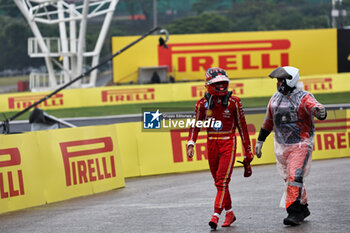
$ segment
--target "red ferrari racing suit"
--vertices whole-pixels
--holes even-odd
[[[207,120],[211,118],[222,122],[221,126],[216,128],[211,127],[207,128],[207,138],[208,160],[211,173],[214,179],[215,185],[217,189],[217,193],[214,206],[215,213],[221,214],[223,209],[228,210],[232,208],[231,199],[229,189],[229,184],[232,172],[236,154],[236,139],[235,134],[236,128],[238,128],[244,149],[244,154],[250,162],[252,156],[250,142],[245,117],[240,98],[234,96],[230,96],[226,107],[222,103],[222,99],[214,96],[213,105],[210,109],[209,104],[206,98],[204,97],[197,102],[195,106],[195,117],[197,121]],[[189,133],[188,145],[195,145],[200,128],[196,127],[191,127]]]
[[[314,118],[316,111],[316,107],[324,107],[310,93],[300,89],[296,89],[291,93],[286,96],[277,91],[270,99],[267,110],[265,119],[263,123],[262,128],[268,131],[274,131],[274,148],[278,169],[282,177],[286,183],[286,196],[285,205],[286,209],[296,201],[300,200],[301,204],[307,204],[307,198],[304,183],[304,177],[308,174],[312,157],[314,141]]]

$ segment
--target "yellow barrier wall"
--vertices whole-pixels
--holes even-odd
[[[132,123],[116,124],[118,143],[120,149],[120,153],[123,167],[123,171],[124,177],[133,177],[141,175],[140,168],[140,163],[138,147],[137,136],[139,132],[140,123]]]
[[[299,30],[277,31],[224,33],[171,35],[167,49],[158,46],[158,35],[150,36],[113,60],[114,83],[127,83],[131,81],[137,82],[139,67],[145,67],[163,65],[167,65],[173,77],[177,80],[201,80],[206,69],[212,67],[222,67],[227,71],[230,78],[243,78],[264,77],[276,67],[290,65],[300,68],[304,75],[311,75],[337,72],[337,29],[318,29],[314,30]],[[138,38],[138,36],[129,36],[125,37],[112,37],[112,51],[115,53]]]
[[[0,151],[0,213],[6,212],[63,200],[71,198],[105,191],[125,186],[120,153],[120,149],[117,143],[116,128],[114,125],[103,126],[85,127],[32,132],[15,135],[0,135],[1,146]]]
[[[99,192],[125,186],[124,177],[128,177],[203,170],[208,170],[206,137],[205,132],[201,132],[198,138],[195,155],[191,161],[186,155],[186,143],[189,129],[174,129],[169,132],[148,132],[142,131],[142,124],[138,122],[103,126],[98,126],[42,131],[13,135],[0,135],[0,213],[21,209]],[[350,157],[350,120],[348,116],[350,110],[340,110],[336,111],[329,111],[327,121],[315,121],[316,134],[313,160],[343,157]],[[251,142],[253,149],[265,114],[246,115]],[[263,158],[253,160],[253,165],[275,163],[273,138],[271,134],[263,145]],[[239,138],[237,150],[237,160],[242,160],[242,146]],[[242,166],[236,162],[235,166]]]
[[[0,135],[0,213],[11,211],[24,208],[45,204],[44,187],[43,164],[41,160],[37,141],[34,134],[2,135]]]
[[[169,132],[161,132],[142,130],[142,123],[124,123],[126,129],[130,125],[137,140],[137,154],[141,176],[150,175],[179,172],[184,172],[208,169],[207,156],[206,133],[201,131],[195,147],[195,154],[193,159],[188,159],[186,155],[186,145],[188,134],[188,129],[174,129]],[[327,120],[323,121],[315,120],[316,133],[315,138],[315,148],[313,154],[313,160],[341,157],[350,157],[350,140],[349,123],[350,119],[347,116],[350,110],[341,110],[337,111],[329,111]],[[246,116],[253,151],[265,114],[251,114]],[[261,159],[255,158],[252,164],[266,164],[275,163],[273,139],[272,133],[267,139],[263,147],[263,155]],[[240,138],[238,136],[237,145],[237,155],[236,160],[242,160],[242,148]],[[120,144],[121,149],[135,146],[135,141],[132,140],[130,146],[127,140]],[[135,149],[132,149],[132,157],[127,159],[136,161],[135,155],[136,153]],[[122,154],[122,160],[130,156],[127,154]],[[133,174],[129,173],[130,176],[137,176],[137,171]],[[235,166],[242,166],[236,162]],[[127,169],[128,165],[125,166],[123,170]]]
[[[148,85],[119,86],[95,88],[64,90],[58,94],[42,103],[38,107],[42,109],[53,109],[68,108],[87,107],[132,104],[137,104],[161,102],[167,102],[199,100],[204,95],[205,89],[204,82],[190,82],[188,83],[160,84]],[[301,80],[304,84],[304,89],[316,94],[321,93],[350,92],[350,73],[337,74],[306,76],[301,76]],[[243,98],[270,96],[276,91],[276,80],[273,79],[267,78],[256,79],[234,80],[231,81],[229,89],[233,91],[233,94]],[[31,104],[48,94],[48,92],[44,93],[20,93],[4,94],[0,95],[0,112],[18,111],[24,109]]]
[[[122,165],[117,144],[116,132],[114,126],[99,126],[95,127],[84,127],[47,131],[39,131],[36,138],[40,142],[39,146],[41,158],[45,163],[44,165],[45,183],[45,194],[48,202],[54,202],[71,198],[100,192],[113,189],[124,186],[124,176],[122,170]]]

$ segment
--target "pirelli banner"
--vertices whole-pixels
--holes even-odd
[[[125,170],[132,168],[126,175],[126,177],[152,175],[168,173],[204,170],[208,169],[207,145],[206,132],[200,132],[195,148],[195,156],[190,160],[186,155],[186,146],[188,135],[188,129],[183,128],[171,129],[166,132],[161,130],[158,133],[155,129],[150,132],[142,130],[142,123],[126,123],[117,125],[118,134],[126,135],[127,139],[120,143],[121,150],[129,153],[123,153],[122,158]],[[316,131],[313,155],[313,160],[346,157],[350,157],[350,116],[349,118],[350,110],[340,110],[336,111],[329,111],[327,120],[323,121],[315,120],[315,127]],[[264,119],[265,114],[246,115],[247,124],[252,147],[254,150],[261,125]],[[267,139],[263,146],[262,152],[263,152],[262,158],[253,160],[253,165],[275,163],[273,138],[272,133]],[[242,148],[239,134],[238,136],[237,147],[236,161],[243,159]],[[135,135],[129,144],[128,142],[131,136],[129,136],[131,130]],[[242,166],[238,162],[234,166]],[[135,168],[135,164],[138,164],[139,169]]]
[[[143,85],[131,85],[108,87],[80,89],[65,90],[42,102],[38,107],[42,109],[74,108],[100,106],[150,103],[165,102],[188,101],[194,101],[199,99],[203,96],[205,91],[204,82],[188,82],[184,83],[163,84]],[[350,92],[350,73],[342,73],[340,74],[301,76],[301,80],[304,85],[304,89],[315,94],[342,92]],[[232,80],[229,87],[233,94],[241,98],[271,96],[276,90],[276,80],[273,79],[267,78],[236,80]],[[49,94],[50,93],[30,93],[18,93],[4,94],[0,95],[0,112],[20,111]]]
[[[277,31],[225,33],[199,34],[171,35],[167,49],[158,45],[158,36],[150,36],[113,60],[114,83],[138,82],[138,71],[140,67],[163,66],[168,66],[168,71],[177,81],[202,80],[206,69],[212,67],[220,67],[226,70],[230,78],[245,78],[264,77],[279,66],[294,66],[299,68],[303,75],[337,73],[337,29],[318,29],[314,30],[299,30]],[[125,37],[112,37],[112,49],[114,53],[138,38],[137,36],[129,36]]]
[[[43,162],[40,155],[38,144],[33,132],[29,134],[0,135],[0,213],[2,213],[24,208],[41,205],[46,203],[44,192],[44,185]]]
[[[119,149],[116,137],[116,129],[114,125],[108,126],[101,126],[64,129],[45,131],[31,132],[23,134],[7,135],[0,135],[0,213],[2,213],[25,208],[68,199],[114,189],[125,186]]]

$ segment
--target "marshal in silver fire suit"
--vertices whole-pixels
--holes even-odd
[[[285,205],[286,209],[298,199],[302,205],[307,203],[307,197],[304,182],[304,177],[309,173],[310,165],[314,143],[314,118],[317,108],[325,108],[314,97],[311,93],[297,88],[289,94],[285,95],[280,92],[276,92],[271,98],[268,105],[265,119],[261,127],[268,131],[274,131],[274,148],[278,169],[287,186],[286,191],[286,198]]]

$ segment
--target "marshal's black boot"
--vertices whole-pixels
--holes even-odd
[[[303,215],[303,220],[310,215],[310,212],[308,208],[308,204],[306,203],[307,204],[302,205],[304,204],[301,204],[301,208]]]
[[[286,217],[283,222],[286,226],[287,225],[295,226],[300,224],[300,222],[304,220],[304,213],[301,206],[300,201],[297,201],[295,202],[287,208],[287,212],[288,214],[287,219]]]

